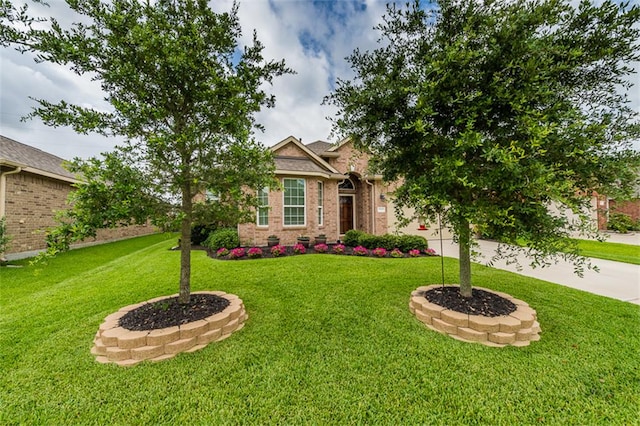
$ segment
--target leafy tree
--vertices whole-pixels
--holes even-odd
[[[71,241],[94,234],[97,228],[144,222],[149,217],[161,222],[173,218],[180,223],[181,243],[180,303],[188,303],[190,299],[190,235],[192,223],[206,214],[243,219],[256,200],[241,189],[268,186],[273,180],[273,162],[268,150],[254,139],[253,130],[260,127],[252,116],[264,106],[271,107],[276,100],[263,89],[274,77],[291,72],[282,61],[266,61],[262,55],[263,46],[254,32],[252,45],[239,50],[241,32],[235,3],[229,13],[213,13],[205,0],[164,0],[141,2],[136,0],[92,1],[67,0],[69,7],[83,18],[65,29],[53,18],[48,28],[3,3],[3,43],[36,54],[36,60],[69,66],[77,75],[88,75],[100,82],[112,110],[107,112],[62,101],[55,103],[40,98],[31,115],[53,126],[71,126],[78,133],[96,132],[108,136],[122,136],[126,142],[101,159],[75,160],[69,168],[84,175],[84,181],[73,195],[73,208],[61,218],[64,224],[50,235],[51,250],[65,249]],[[219,195],[218,201],[199,200],[198,196],[207,192]],[[23,30],[16,32],[14,22],[24,22]]]
[[[511,1],[444,0],[423,9],[418,1],[403,8],[389,6],[382,24],[375,28],[381,32],[380,47],[372,51],[355,50],[348,59],[355,74],[353,81],[341,80],[326,101],[339,107],[334,129],[374,156],[375,164],[387,180],[403,182],[396,192],[398,206],[410,206],[433,220],[440,213],[460,244],[460,291],[463,296],[471,297],[470,248],[472,244],[471,225],[507,243],[527,242],[527,247],[511,248],[531,255],[533,265],[545,265],[570,243],[566,236],[575,231],[590,232],[586,211],[593,191],[608,193],[628,193],[638,176],[639,156],[630,143],[639,136],[637,114],[628,106],[626,92],[631,86],[627,78],[633,71],[629,64],[639,59],[639,8],[607,1],[598,6],[586,0],[575,6],[560,0],[521,0]],[[576,271],[580,274],[586,262],[569,246]],[[496,256],[515,256],[515,252],[499,251]]]

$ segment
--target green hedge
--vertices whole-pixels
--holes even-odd
[[[237,230],[233,228],[226,228],[224,229],[220,229],[212,232],[204,242],[203,245],[215,251],[223,247],[229,249],[235,248],[240,246],[239,236]]]
[[[358,245],[359,245],[359,238],[365,234],[363,231],[355,230],[357,229],[353,229],[346,232],[344,237],[343,242],[346,246],[354,247]]]
[[[214,232],[219,228],[216,224],[198,224],[192,226],[191,231],[191,240],[192,244],[197,245],[203,245],[204,241]]]
[[[425,237],[413,235],[394,235],[390,234],[378,235],[374,235],[355,230],[350,230],[345,235],[344,240],[344,244],[353,247],[360,245],[370,250],[377,248],[383,248],[390,250],[397,248],[404,252],[414,249],[423,250],[428,249],[428,243]]]
[[[622,233],[627,233],[630,231],[635,231],[640,230],[640,221],[635,221],[628,215],[621,213],[614,213],[610,215],[607,225],[607,229]]]

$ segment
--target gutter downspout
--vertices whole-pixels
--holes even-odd
[[[6,207],[5,208],[6,198],[6,176],[8,175],[20,173],[22,171],[22,167],[16,166],[17,167],[13,170],[5,172],[0,172],[0,218],[5,217]],[[0,261],[6,261],[5,256],[4,258],[4,253],[0,252]]]
[[[17,167],[13,170],[1,173],[0,174],[0,217],[5,216],[5,212],[6,210],[5,206],[6,200],[6,176],[8,175],[20,173],[22,171],[22,167],[16,166]]]

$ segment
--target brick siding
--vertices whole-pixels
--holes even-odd
[[[634,199],[636,200],[622,201],[609,200],[609,214],[615,213],[619,213],[628,215],[635,221],[640,220],[640,199]]]
[[[73,189],[70,183],[27,172],[6,175],[7,186],[6,191],[5,213],[8,235],[12,238],[6,253],[18,253],[46,249],[45,230],[56,225],[54,218],[56,211],[68,208],[67,197]],[[84,242],[105,241],[155,233],[154,226],[143,226],[133,226],[114,229],[100,230],[96,238],[87,240]]]

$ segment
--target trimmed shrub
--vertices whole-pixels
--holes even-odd
[[[370,250],[377,248],[384,248],[389,251],[397,248],[404,252],[414,249],[422,251],[428,247],[428,242],[424,237],[415,235],[400,235],[386,234],[378,236],[357,231],[359,235],[357,244]],[[345,245],[346,243],[346,234],[345,236]]]
[[[215,232],[217,228],[217,224],[198,224],[192,226],[191,231],[191,241],[193,245],[203,245],[206,240],[211,234],[211,233]]]
[[[378,247],[382,247],[381,241],[381,237],[379,236],[363,233],[359,237],[356,245],[364,247],[371,250]]]
[[[404,252],[407,252],[413,249],[421,250],[422,251],[428,249],[428,243],[425,237],[414,235],[401,235],[398,239],[397,248]]]
[[[640,229],[640,223],[634,223],[633,219],[628,215],[621,213],[614,213],[611,214],[607,223],[607,229],[622,233],[626,233]]]
[[[238,247],[240,244],[238,234],[236,229],[230,228],[226,228],[215,231],[209,235],[209,237],[204,241],[203,245],[209,248],[214,251],[224,247]]]
[[[382,247],[388,250],[393,250],[393,249],[398,247],[399,245],[400,237],[396,235],[390,234],[385,234],[379,237],[379,242],[378,247]]]
[[[364,232],[354,229],[353,229],[346,232],[344,237],[343,242],[346,246],[354,247],[358,245],[359,243],[359,239],[363,234],[364,236]]]

